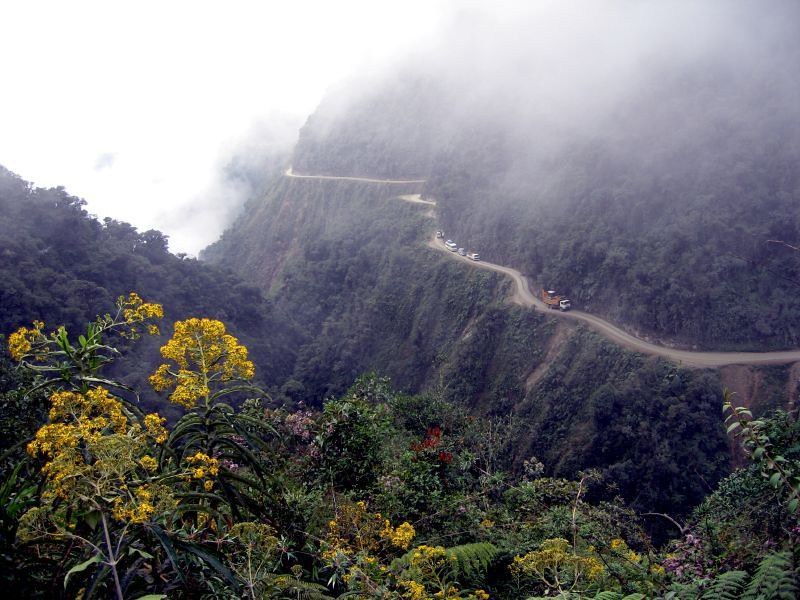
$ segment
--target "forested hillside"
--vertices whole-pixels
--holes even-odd
[[[450,39],[385,76],[362,82],[356,90],[329,97],[305,124],[292,161],[298,173],[428,178],[424,191],[437,199],[441,225],[460,245],[477,249],[491,261],[516,267],[538,284],[567,292],[577,306],[664,342],[706,349],[772,349],[800,347],[799,262],[795,253],[771,241],[800,242],[800,105],[798,80],[784,77],[800,66],[800,45],[789,23],[797,22],[797,6],[781,2],[774,11],[719,12],[723,30],[719,47],[683,45],[680,52],[662,50],[659,37],[638,54],[621,56],[603,40],[576,38],[563,53],[586,60],[581,68],[555,52],[527,55],[508,46],[504,39],[522,36],[526,25],[498,27],[486,24],[473,25],[474,43]],[[622,48],[636,25],[617,40]]]
[[[172,322],[198,313],[224,319],[235,333],[248,341],[251,353],[261,367],[262,383],[269,386],[283,380],[292,369],[294,333],[289,320],[279,316],[257,287],[244,281],[231,271],[168,253],[166,236],[157,231],[139,232],[128,224],[108,219],[101,222],[86,213],[83,200],[70,196],[65,190],[36,188],[0,166],[0,280],[0,332],[6,334],[38,318],[52,328],[62,324],[74,331],[97,313],[99,306],[111,312],[118,297],[135,290],[146,299],[157,299],[169,306],[163,330],[170,333]],[[124,370],[126,383],[141,384],[150,369],[158,360],[157,341],[145,339],[119,368]],[[154,405],[157,401],[151,396],[143,399],[146,404]]]

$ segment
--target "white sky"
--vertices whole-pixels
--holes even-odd
[[[432,35],[446,11],[445,0],[407,0],[387,2],[376,0],[148,1],[70,1],[0,0],[0,164],[40,186],[64,185],[71,194],[87,199],[89,212],[130,222],[142,230],[155,227],[170,235],[171,250],[195,253],[216,238],[226,223],[216,222],[224,213],[192,214],[193,202],[207,196],[232,148],[257,123],[276,113],[304,118],[314,109],[327,88],[365,66],[386,60]]]

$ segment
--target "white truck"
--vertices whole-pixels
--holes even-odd
[[[553,290],[547,290],[543,288],[540,291],[540,296],[543,302],[547,305],[548,309],[557,309],[562,311],[567,311],[571,309],[571,301],[565,297],[557,294],[557,292]]]
[[[458,248],[456,243],[451,240],[448,239],[445,243],[445,245],[450,251],[455,252],[456,252]]]
[[[479,261],[480,259],[480,255],[477,253],[471,252],[473,253],[469,253],[465,256],[470,259],[474,261]]]

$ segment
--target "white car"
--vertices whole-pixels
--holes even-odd
[[[458,250],[458,254],[461,256],[466,256],[466,252],[464,248],[459,248]]]
[[[451,240],[446,240],[445,245],[449,250],[454,252],[457,251],[457,244]]]

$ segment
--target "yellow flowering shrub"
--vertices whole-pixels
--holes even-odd
[[[149,319],[158,318],[163,318],[164,314],[162,305],[155,303],[150,303],[144,302],[140,296],[135,292],[131,292],[127,299],[123,297],[119,297],[118,304],[122,311],[123,318],[125,323],[130,326],[126,336],[136,338],[139,334],[136,324],[143,323]],[[149,335],[156,335],[160,334],[159,328],[154,323],[147,326]]]
[[[186,457],[186,463],[190,466],[187,480],[192,481],[192,480],[201,482],[205,491],[212,491],[214,483],[213,478],[219,474],[219,460],[201,452],[197,452],[195,455]]]
[[[209,397],[211,393],[211,383],[215,381],[226,382],[237,380],[251,380],[254,376],[254,365],[248,358],[247,349],[233,336],[227,333],[224,324],[217,320],[192,318],[185,321],[176,321],[174,335],[161,349],[162,356],[172,362],[161,364],[150,378],[150,382],[156,391],[173,390],[169,397],[171,401],[188,409],[193,408],[200,399]]]
[[[379,513],[372,513],[368,511],[365,501],[344,504],[339,507],[337,517],[329,522],[328,536],[325,538],[326,556],[331,557],[338,553],[353,555],[360,553],[379,553],[392,546],[402,549],[407,549],[416,534],[413,526],[406,522],[395,528]]]
[[[562,538],[554,538],[543,541],[538,550],[530,552],[522,556],[515,556],[510,567],[511,574],[518,578],[531,578],[546,586],[550,590],[558,592],[571,591],[579,591],[602,578],[605,570],[601,562],[594,556],[577,554],[571,547],[568,541]]]
[[[393,549],[407,549],[416,534],[412,525],[406,522],[394,528],[389,521],[379,513],[370,513],[365,502],[360,501],[355,503],[345,503],[337,507],[337,516],[328,523],[328,531],[323,541],[323,549],[322,558],[329,566],[341,574],[342,580],[351,591],[371,589],[377,582],[385,579],[388,571],[388,561],[391,557]]]
[[[102,387],[96,387],[83,394],[73,391],[63,391],[52,393],[50,400],[49,422],[41,427],[27,447],[29,455],[43,457],[46,461],[42,469],[48,483],[41,497],[46,501],[59,500],[69,506],[93,507],[101,512],[106,510],[117,520],[134,523],[141,523],[149,519],[158,509],[165,510],[174,503],[171,490],[165,486],[147,482],[158,469],[158,461],[151,455],[150,436],[166,436],[162,418],[155,414],[145,416],[145,428],[136,423],[130,422],[121,402]]]
[[[164,425],[166,419],[155,413],[145,415],[143,421],[146,433],[158,444],[164,443],[168,437],[168,433]]]
[[[44,339],[46,339],[42,331],[44,323],[40,321],[33,321],[33,327],[29,329],[25,327],[21,327],[13,333],[9,334],[8,343],[9,353],[15,361],[20,362],[30,353],[35,343],[40,342]]]

